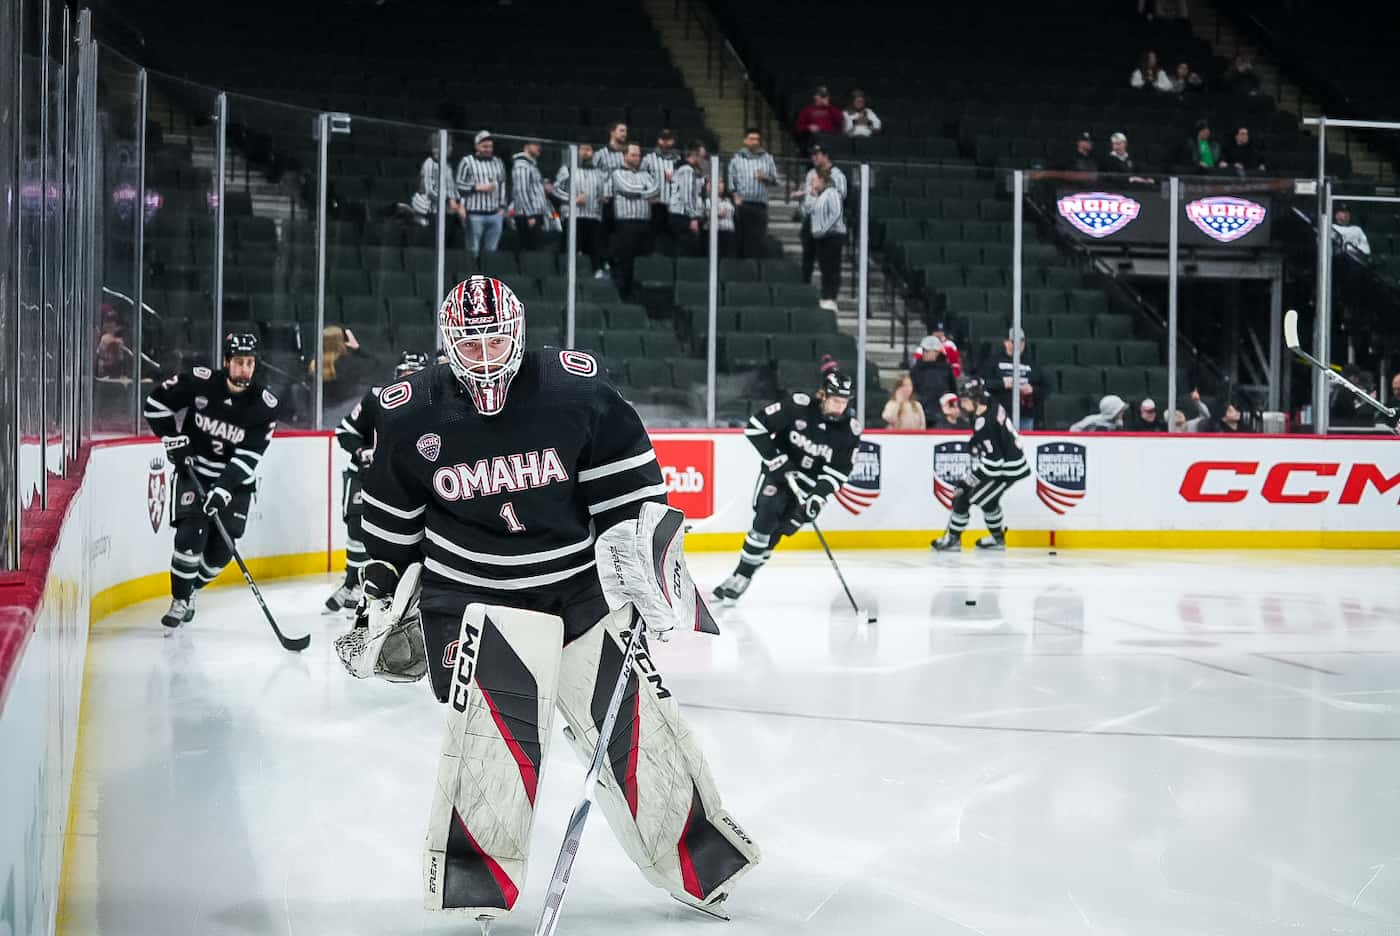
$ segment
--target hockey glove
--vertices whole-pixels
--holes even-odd
[[[231,503],[231,493],[224,488],[215,486],[211,488],[207,493],[203,506],[203,512],[208,516],[213,516],[219,513]]]
[[[162,440],[165,448],[166,458],[175,469],[180,469],[191,455],[191,444],[188,435],[181,434],[166,437]]]
[[[371,466],[374,458],[375,452],[374,448],[366,447],[355,451],[354,458],[357,464],[362,468],[367,468]]]
[[[372,559],[364,568],[362,595],[353,628],[333,641],[337,654],[348,673],[357,678],[376,676],[391,682],[415,682],[428,672],[426,649],[418,606],[421,563],[412,563],[401,578],[390,563]]]
[[[638,519],[620,522],[602,533],[595,544],[598,571],[605,598],[612,611],[631,603],[641,615],[649,632],[664,641],[677,625],[712,633],[718,630],[688,571],[683,550],[684,516],[680,510],[652,502],[642,503]]]
[[[800,505],[800,511],[802,515],[807,522],[811,522],[816,520],[824,506],[825,498],[815,494],[805,498]]]

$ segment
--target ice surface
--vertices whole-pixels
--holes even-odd
[[[730,810],[763,847],[766,859],[731,895],[727,925],[694,913],[647,886],[613,841],[600,813],[589,824],[559,934],[1016,934],[1400,934],[1400,561],[1393,553],[1106,553],[1015,550],[1003,555],[843,552],[839,558],[861,604],[879,608],[875,626],[856,621],[822,553],[779,553],[736,607],[721,614],[722,638],[683,635],[653,652],[703,743]],[[313,647],[300,657],[280,650],[242,587],[202,594],[195,622],[170,635],[157,623],[164,602],[133,607],[101,622],[91,636],[65,934],[384,934],[473,932],[474,923],[419,910],[419,854],[443,717],[426,686],[356,682],[341,671],[330,643],[345,619],[318,613],[333,577],[267,583],[264,592],[288,633],[312,631]],[[494,936],[530,933],[584,769],[558,738],[543,777],[531,870],[518,912],[495,927]],[[734,556],[698,554],[691,566],[705,589],[729,572]]]

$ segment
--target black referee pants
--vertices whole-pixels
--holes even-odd
[[[707,255],[707,242],[706,233],[702,225],[697,225],[697,230],[693,231],[689,228],[692,220],[681,215],[670,214],[669,221],[675,256],[686,257],[695,257]]]
[[[832,233],[821,237],[813,237],[814,249],[821,273],[821,284],[820,295],[823,300],[835,300],[839,293],[841,273],[842,255],[845,237],[844,233]]]
[[[651,235],[651,220],[616,220],[614,227],[612,248],[613,264],[613,278],[620,295],[625,298],[631,295],[636,257],[646,255],[649,251]]]
[[[739,256],[748,259],[761,259],[765,256],[768,221],[768,204],[746,200],[738,205],[736,216]]]

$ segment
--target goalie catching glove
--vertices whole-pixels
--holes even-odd
[[[378,677],[391,682],[416,682],[429,671],[418,603],[422,563],[412,563],[401,577],[391,564],[380,560],[372,560],[364,566],[362,596],[353,629],[334,640],[336,652],[348,672],[358,678]]]
[[[600,535],[595,545],[598,573],[606,601],[613,612],[631,603],[641,615],[649,632],[664,641],[677,625],[712,634],[719,632],[714,619],[691,579],[683,553],[684,515],[680,510],[651,502],[643,503],[638,519],[619,522]]]

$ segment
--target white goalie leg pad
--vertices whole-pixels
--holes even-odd
[[[473,603],[466,607],[456,647],[449,645],[448,656],[455,655],[449,691],[447,725],[432,804],[423,864],[425,905],[428,909],[460,911],[475,917],[499,918],[513,908],[524,885],[537,788],[550,736],[560,665],[563,624],[558,616]]]
[[[412,563],[399,578],[392,598],[365,596],[364,618],[366,626],[357,626],[334,640],[336,652],[348,672],[358,678],[378,677],[391,682],[416,682],[429,671],[419,606],[419,586],[422,563]]]
[[[761,857],[756,843],[725,811],[702,752],[645,647],[640,646],[609,747],[607,762],[599,780],[598,801],[616,838],[650,883],[692,903],[718,902]],[[586,760],[590,760],[622,663],[632,611],[626,607],[610,614],[564,650],[558,702],[572,734],[572,741]]]

